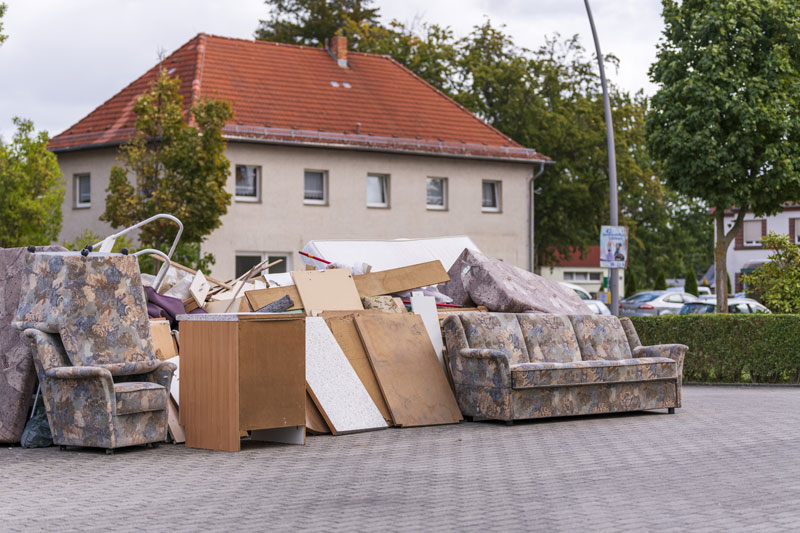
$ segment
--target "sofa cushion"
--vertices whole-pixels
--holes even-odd
[[[123,382],[114,384],[114,389],[116,404],[116,414],[120,415],[166,409],[167,395],[166,389],[162,386],[158,384],[149,382]]]
[[[597,315],[568,315],[573,326],[583,361],[600,360],[619,360],[630,359],[632,355],[625,332],[617,316]]]
[[[469,348],[485,348],[499,350],[505,352],[508,356],[510,364],[526,363],[530,361],[524,338],[515,314],[507,313],[476,313],[462,313],[461,318]]]
[[[572,362],[581,361],[580,349],[576,339],[574,330],[571,323],[566,315],[546,314],[519,314],[517,316],[529,356],[531,362]]]
[[[619,360],[600,360],[563,363],[552,363],[540,362],[515,365],[511,366],[512,387],[516,389],[539,387],[564,386],[599,383],[636,382],[678,378],[677,363],[671,359],[659,357]]]

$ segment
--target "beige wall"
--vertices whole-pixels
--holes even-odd
[[[602,288],[602,278],[609,276],[609,269],[598,267],[567,267],[558,266],[554,267],[546,266],[540,268],[539,274],[544,277],[554,281],[570,283],[581,287],[595,297]],[[599,280],[587,280],[565,279],[564,274],[568,272],[573,273],[587,273],[587,279],[590,273],[594,273],[599,276]],[[618,270],[619,276],[618,293],[621,300],[624,296],[624,269]]]
[[[380,239],[467,235],[486,253],[521,267],[527,268],[527,183],[534,170],[531,164],[493,162],[440,157],[401,155],[333,149],[306,148],[230,142],[226,154],[232,164],[227,190],[235,192],[234,168],[238,164],[260,166],[262,170],[261,200],[257,203],[233,201],[219,228],[205,241],[204,250],[213,253],[217,261],[211,275],[224,278],[233,277],[236,252],[291,253],[292,268],[301,266],[297,253],[307,241],[315,239]],[[114,156],[114,150],[58,154],[63,174],[70,180],[65,201],[63,237],[70,238],[87,227],[100,234],[109,233],[109,227],[98,221]],[[303,205],[304,169],[328,171],[328,205]],[[366,208],[366,178],[368,173],[388,174],[390,178],[390,209]],[[448,208],[445,212],[426,209],[426,177],[448,177]],[[89,171],[92,176],[92,205],[91,209],[73,210],[72,174]],[[498,213],[481,212],[482,179],[502,180],[502,211]]]

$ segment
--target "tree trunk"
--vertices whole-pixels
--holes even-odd
[[[724,224],[724,209],[717,207],[714,214],[716,226],[715,259],[715,277],[716,293],[717,313],[728,313],[728,308],[727,271],[726,260],[728,247],[735,237],[742,225],[746,211],[744,208],[739,209],[733,226],[726,234]]]

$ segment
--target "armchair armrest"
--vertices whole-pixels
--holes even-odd
[[[112,380],[110,372],[105,368],[90,366],[72,366],[68,367],[62,367],[50,368],[44,372],[47,377],[59,379],[87,379],[106,378]]]
[[[162,361],[157,368],[141,376],[142,380],[158,384],[164,386],[168,393],[169,393],[173,375],[177,367],[173,362]]]
[[[663,357],[675,360],[682,368],[685,355],[688,350],[688,346],[681,344],[661,344],[663,345],[642,346],[638,347],[633,350],[634,357]]]
[[[460,350],[450,358],[451,371],[454,383],[492,387],[510,387],[510,374],[508,357],[503,351],[491,349],[483,349],[465,348]]]

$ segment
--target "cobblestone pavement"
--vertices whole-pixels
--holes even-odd
[[[170,445],[122,450],[110,457],[98,450],[0,448],[0,530],[10,530],[350,530],[477,530],[482,531],[549,530],[667,531],[796,530],[800,527],[800,388],[684,387],[684,408],[669,416],[665,411],[523,422],[510,427],[489,422],[422,428],[396,429],[337,437],[310,437],[305,447],[251,442],[241,453],[211,452]]]

